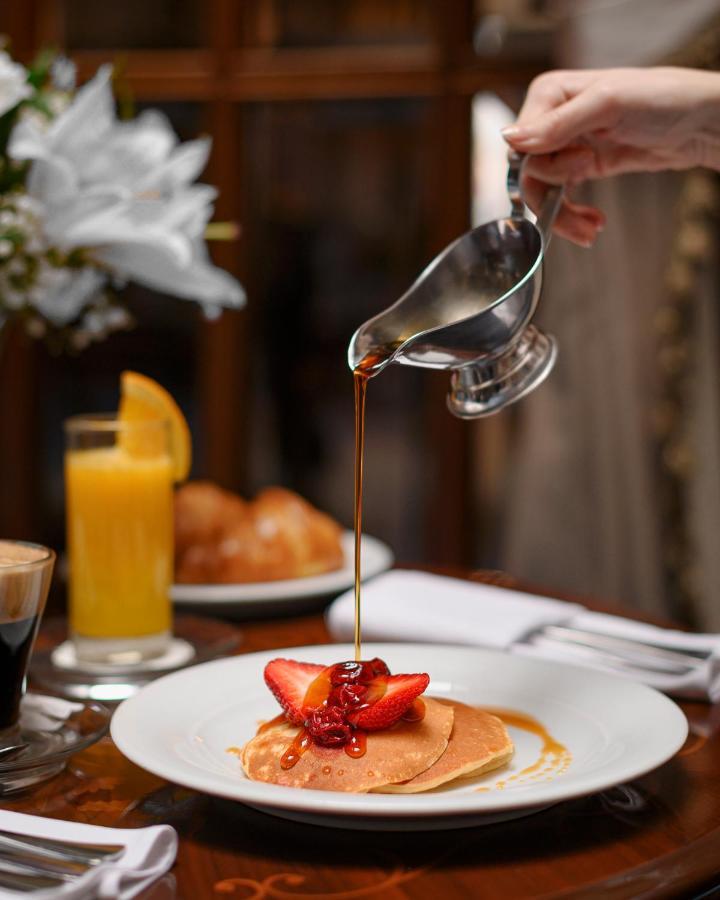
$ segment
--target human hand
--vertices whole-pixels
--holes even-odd
[[[660,68],[550,71],[532,81],[516,123],[502,131],[511,148],[528,155],[523,186],[527,202],[534,209],[538,209],[547,184],[564,184],[569,188],[583,181],[629,172],[685,169],[700,165],[720,170],[720,74],[688,69],[666,67]],[[591,246],[606,221],[602,212],[594,207],[577,204],[566,197],[555,222],[554,232],[582,246]]]

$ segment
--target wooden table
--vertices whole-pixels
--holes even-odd
[[[587,798],[567,802],[540,813],[506,823],[448,832],[422,833],[364,833],[295,824],[165,782],[126,761],[108,738],[72,759],[66,772],[26,795],[2,804],[8,808],[77,821],[124,827],[170,822],[180,834],[180,849],[174,871],[145,892],[142,900],[201,900],[205,898],[343,900],[358,898],[501,898],[570,897],[635,898],[720,896],[720,706],[683,702],[692,729],[688,741],[675,759],[646,777]],[[329,641],[320,615],[244,624],[243,652]]]

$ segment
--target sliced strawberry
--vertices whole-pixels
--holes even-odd
[[[321,665],[299,662],[289,659],[277,658],[267,664],[264,671],[265,682],[285,712],[289,720],[294,724],[303,724],[307,717],[304,707],[304,700],[309,687],[326,667]]]
[[[399,675],[380,676],[371,683],[371,688],[376,683],[386,683],[385,693],[373,704],[357,711],[346,711],[346,719],[357,728],[370,731],[388,728],[397,722],[413,703],[416,698],[426,690],[430,680],[427,674],[403,674]]]

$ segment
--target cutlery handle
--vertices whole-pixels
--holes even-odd
[[[662,648],[639,641],[604,634],[568,626],[548,625],[541,629],[540,634],[558,641],[574,644],[581,644],[589,648],[632,657],[637,665],[645,665],[649,668],[662,669],[679,674],[692,670],[703,664],[703,658],[680,651]]]
[[[75,842],[56,840],[18,834],[0,830],[0,850],[31,851],[46,858],[68,862],[74,862],[82,865],[91,866],[115,859],[122,855],[125,849],[124,845],[98,845]]]
[[[60,879],[39,874],[33,875],[6,871],[0,868],[0,888],[4,888],[21,893],[32,893],[37,891],[60,887],[65,883]]]

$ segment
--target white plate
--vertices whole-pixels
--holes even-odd
[[[243,655],[200,665],[163,677],[143,688],[118,708],[111,723],[112,736],[121,751],[136,764],[170,781],[214,795],[237,800],[278,816],[340,827],[427,830],[487,823],[524,814],[560,801],[600,791],[643,774],[666,762],[682,745],[687,735],[687,721],[677,705],[649,687],[597,671],[475,648],[420,644],[367,644],[363,657],[381,656],[394,672],[428,671],[433,677],[427,693],[485,707],[498,707],[525,712],[538,720],[573,754],[569,767],[549,780],[510,779],[538,760],[541,741],[527,732],[510,728],[517,752],[509,767],[446,789],[415,795],[353,794],[307,790],[249,781],[229,747],[240,747],[255,733],[258,721],[277,715],[278,708],[261,676],[266,663],[279,655],[326,665],[353,657],[351,644],[300,647]]]
[[[339,594],[354,584],[354,533],[346,530],[341,538],[345,562],[341,568],[321,575],[256,583],[195,585],[191,584],[174,584],[171,590],[171,597],[177,605],[197,606],[217,608],[220,613],[227,614],[228,608],[245,612],[267,612],[272,609],[297,607],[299,601]],[[363,581],[393,566],[394,556],[389,546],[376,538],[363,534],[361,566]]]

